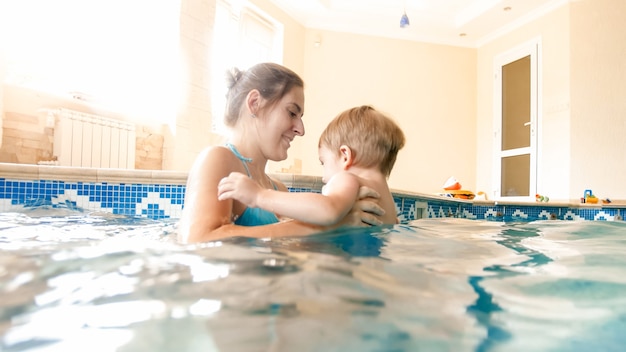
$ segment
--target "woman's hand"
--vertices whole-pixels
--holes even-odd
[[[344,226],[367,226],[365,225],[376,226],[384,224],[380,218],[386,212],[379,206],[377,202],[380,195],[372,189],[361,185],[359,192],[358,199],[351,210],[340,224]]]

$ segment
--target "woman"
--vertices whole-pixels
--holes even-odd
[[[312,234],[329,228],[290,220],[282,221],[273,213],[254,208],[247,208],[241,203],[231,200],[218,201],[218,182],[232,172],[241,172],[259,183],[263,188],[288,191],[284,184],[270,178],[265,171],[268,160],[278,161],[286,159],[290,144],[296,136],[303,136],[305,131],[302,119],[304,111],[304,83],[298,75],[286,67],[272,63],[262,63],[254,66],[244,72],[234,69],[229,72],[225,123],[232,133],[226,145],[209,147],[199,155],[189,173],[183,212],[178,228],[179,238],[182,242],[194,242],[209,241],[234,236],[257,237],[271,237]],[[362,189],[360,195],[361,199],[338,226],[345,225],[357,226],[364,224],[377,225],[382,222],[375,216],[383,211],[376,203],[365,199],[369,196],[379,197],[372,190]]]

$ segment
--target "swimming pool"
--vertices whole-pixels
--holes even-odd
[[[180,245],[174,239],[176,219],[152,219],[40,206],[0,214],[0,350],[179,351],[189,350],[218,351],[501,351],[523,350],[544,351],[618,351],[626,344],[626,260],[625,221],[554,221],[504,222],[447,218],[417,220],[391,227],[338,231],[302,238],[271,240],[238,239],[194,245]]]
[[[456,200],[428,195],[393,191],[402,224],[392,227],[329,233],[303,238],[257,241],[239,239],[196,245],[179,245],[172,236],[184,201],[185,172],[70,168],[46,166],[0,164],[0,331],[2,342],[0,350],[193,350],[402,351],[425,350],[486,351],[509,350],[617,350],[626,342],[620,334],[625,328],[624,275],[626,267],[623,257],[624,205],[516,204]],[[276,175],[293,191],[320,191],[321,179],[308,176]]]

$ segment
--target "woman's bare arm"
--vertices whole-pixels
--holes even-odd
[[[191,242],[208,241],[212,239],[212,232],[231,223],[233,203],[232,201],[219,201],[217,197],[217,185],[220,179],[229,173],[236,170],[237,165],[233,163],[231,151],[221,147],[212,147],[202,152],[199,156],[189,172],[182,215],[178,225],[179,240],[183,242]]]

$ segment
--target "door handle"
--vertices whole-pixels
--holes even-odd
[[[532,123],[530,121],[523,124],[525,126],[530,126]]]

